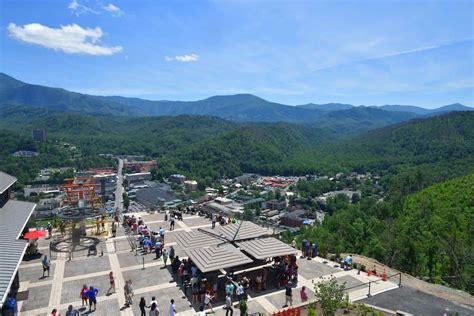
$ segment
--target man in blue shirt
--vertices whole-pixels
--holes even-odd
[[[345,258],[344,263],[344,268],[347,269],[351,267],[352,266],[353,258],[352,260],[352,255],[349,255]]]
[[[87,296],[89,300],[89,311],[91,311],[92,307],[93,304],[94,306],[94,312],[96,309],[97,299],[98,289],[97,289],[92,286],[91,285],[87,293]]]

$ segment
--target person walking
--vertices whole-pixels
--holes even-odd
[[[88,289],[87,285],[83,285],[83,286],[80,292],[80,297],[82,301],[82,307],[87,306],[88,304],[88,297],[87,295]]]
[[[226,316],[232,316],[233,314],[232,298],[231,297],[228,293],[226,296],[225,307],[224,309],[226,310]]]
[[[159,316],[159,309],[156,303],[153,303],[150,307],[150,309],[149,316]]]
[[[51,222],[48,222],[47,227],[48,234],[48,238],[51,239],[52,237],[52,232],[53,226],[52,228]]]
[[[125,284],[123,289],[124,291],[125,307],[129,307],[130,305],[128,304],[129,298],[129,294],[128,279],[127,281],[126,279]]]
[[[211,308],[211,312],[214,313],[213,307],[211,302],[214,297],[215,296],[211,296],[209,291],[207,291],[204,296],[204,302],[203,300],[204,307],[205,309],[209,307]]]
[[[111,230],[112,232],[112,237],[114,237],[115,239],[116,235],[116,234],[118,226],[118,221],[114,221],[112,224]]]
[[[60,313],[56,310],[58,309],[53,309],[51,313],[51,316],[60,316]]]
[[[291,282],[288,282],[285,287],[285,305],[282,307],[285,307],[292,306],[293,302],[293,295],[291,286]]]
[[[242,284],[242,283],[239,282],[237,287],[236,290],[236,294],[238,298],[239,302],[240,301],[243,299],[244,295],[244,288]]]
[[[161,249],[162,245],[161,240],[159,240],[155,243],[154,248],[155,246],[155,260],[159,259],[159,258],[161,254]]]
[[[165,269],[167,265],[168,256],[168,253],[166,249],[167,248],[164,248],[162,254],[164,265]]]
[[[176,312],[174,301],[174,299],[171,299],[170,302],[169,310],[170,316],[175,316]]]
[[[73,308],[73,305],[69,305],[67,310],[65,316],[79,316],[79,312]]]
[[[140,312],[140,316],[146,316],[146,309],[148,306],[146,304],[145,298],[143,297],[140,298],[139,306]],[[151,316],[151,313],[150,314]]]
[[[175,250],[173,246],[170,246],[169,256],[171,264],[174,260],[175,256]]]
[[[66,225],[64,221],[61,221],[59,225],[60,227],[61,238],[62,237],[64,237],[65,233],[65,229]]]
[[[45,276],[45,272],[47,272],[47,275],[49,278],[50,274],[50,261],[47,256],[46,254],[43,258],[42,262],[43,272],[43,279]]]
[[[125,284],[124,289],[125,305],[126,307],[130,307],[133,303],[133,297],[134,293],[132,281],[131,280],[127,280]]]
[[[212,223],[212,229],[216,228],[215,227],[216,221],[217,221],[216,214],[212,214],[212,221],[211,219]]]
[[[112,271],[110,271],[109,276],[110,287],[107,291],[107,295],[109,295],[109,294],[112,289],[114,294],[116,291],[115,285],[115,281],[114,276]]]
[[[172,230],[174,230],[175,224],[175,218],[174,216],[175,215],[171,216],[170,221],[170,230],[169,228],[170,232]]]
[[[98,289],[97,289],[92,286],[90,286],[88,292],[87,291],[87,295],[89,302],[89,313],[92,309],[92,305],[94,305],[94,311],[96,310],[97,300]]]

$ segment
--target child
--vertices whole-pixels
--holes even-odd
[[[306,288],[307,287],[303,286],[300,291],[300,295],[301,299],[302,302],[306,302],[308,300],[308,296],[306,292]]]

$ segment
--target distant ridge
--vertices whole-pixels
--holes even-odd
[[[193,115],[214,116],[233,121],[242,122],[280,122],[313,124],[318,127],[339,130],[343,133],[361,132],[418,117],[456,111],[470,111],[474,109],[457,103],[431,110],[415,106],[393,105],[386,105],[379,107],[368,107],[337,103],[317,104],[311,103],[298,106],[292,106],[268,101],[252,94],[242,94],[213,96],[199,101],[156,101],[116,96],[96,96],[72,92],[59,88],[53,88],[25,83],[0,72],[0,107],[15,105],[20,105],[28,107],[41,107],[50,110],[98,115],[125,116],[164,116]]]

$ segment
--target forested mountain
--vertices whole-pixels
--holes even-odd
[[[309,104],[299,105],[299,107],[311,109],[315,109],[327,112],[329,112],[341,110],[345,110],[353,108],[354,106],[349,104],[333,103],[321,104],[307,103]]]
[[[409,174],[411,179],[406,179],[401,189],[406,193],[415,190],[415,182],[412,178],[416,174],[415,169],[423,174],[419,188],[454,177],[463,175],[474,170],[474,112],[456,112],[428,118],[415,120],[394,125],[373,131],[337,146],[334,153],[338,161],[345,161],[349,159],[352,167],[361,170],[371,170],[380,173],[390,173],[401,177]]]
[[[473,111],[474,108],[468,107],[458,103],[448,105],[444,106],[434,109],[427,109],[415,106],[403,105],[386,105],[378,107],[379,108],[387,111],[404,112],[408,112],[413,113],[419,115],[436,115],[449,112],[458,111]]]
[[[235,176],[244,172],[253,172],[265,174],[279,174],[336,173],[340,171],[368,171],[390,175],[385,182],[404,179],[404,193],[413,192],[415,169],[421,171],[423,180],[420,188],[474,170],[474,112],[458,112],[399,124],[373,131],[353,139],[341,140],[329,129],[286,123],[238,123],[213,117],[197,116],[155,117],[116,117],[54,111],[43,108],[13,106],[0,108],[0,128],[11,130],[30,138],[32,128],[45,128],[51,138],[64,140],[79,146],[86,156],[93,156],[102,153],[138,153],[157,158],[162,162],[160,170],[164,175],[174,172],[181,172],[190,176],[203,177]],[[371,112],[375,109],[362,108]]]
[[[136,115],[140,113],[132,108],[128,108],[112,102],[99,100],[90,96],[65,90],[58,88],[52,88],[43,86],[27,84],[17,80],[4,74],[0,73],[0,107],[12,105],[24,105],[34,107],[44,107],[53,110],[68,112],[76,112],[93,114],[118,115]]]
[[[308,228],[304,227],[298,239],[306,238],[317,242],[321,253],[356,253],[366,255],[392,267],[429,281],[449,285],[474,293],[473,281],[474,271],[473,237],[474,217],[474,173],[464,177],[441,183],[409,196],[404,196],[401,200],[390,198],[384,201],[378,201],[364,194],[357,204],[342,200],[337,202],[337,209],[331,216],[327,216],[322,225]],[[336,201],[329,201],[330,206]]]
[[[466,110],[471,109],[457,104],[433,110],[428,110],[416,107],[388,106],[379,108],[369,107],[357,107],[347,104],[332,103],[319,105],[315,104],[308,104],[300,106],[291,106],[268,101],[250,94],[243,94],[220,96],[214,96],[203,100],[193,101],[154,101],[116,96],[94,96],[71,92],[57,88],[52,88],[24,83],[6,75],[0,73],[0,107],[19,105],[35,108],[42,107],[50,110],[97,115],[128,116],[163,116],[196,115],[214,116],[238,122],[282,122],[311,124],[318,128],[322,128],[348,136],[409,119],[422,115],[430,115],[440,112]]]
[[[414,275],[419,275],[435,281],[453,284],[458,288],[466,289],[469,293],[474,293],[474,234],[473,230],[474,224],[474,173],[467,176],[438,184],[409,196],[406,200],[395,224],[395,228],[397,232],[397,239],[394,246],[400,250],[393,263]]]
[[[315,122],[314,125],[319,128],[326,129],[336,134],[349,135],[354,135],[359,134],[382,127],[416,118],[419,115],[407,112],[390,112],[389,116],[386,111],[377,108],[365,107],[354,107],[349,109],[329,112]]]

